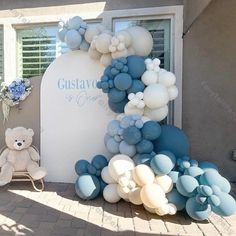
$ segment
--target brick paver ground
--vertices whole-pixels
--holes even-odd
[[[73,184],[47,183],[44,192],[40,193],[33,191],[30,184],[12,183],[12,184],[0,189],[0,235],[36,235],[45,236],[50,235],[54,236],[58,235],[101,236],[125,235],[129,236],[154,235],[194,235],[198,236],[203,235],[215,236],[224,235],[236,236],[236,215],[224,218],[212,214],[209,221],[199,222],[194,221],[187,216],[186,213],[179,213],[173,216],[168,216],[162,217],[149,213],[141,206],[136,206],[123,201],[116,204],[110,204],[104,201],[101,197],[92,201],[84,201],[80,200],[75,196]],[[236,187],[234,185],[232,193],[236,197]]]

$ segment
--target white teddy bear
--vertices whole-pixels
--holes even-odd
[[[46,176],[46,168],[38,166],[38,161],[41,159],[37,151],[31,146],[34,133],[32,129],[27,129],[23,127],[17,127],[12,129],[8,128],[5,133],[5,139],[7,147],[0,156],[0,165],[1,169],[0,178],[0,186],[5,185],[11,181],[14,171],[28,171],[30,175],[34,180],[38,180]]]

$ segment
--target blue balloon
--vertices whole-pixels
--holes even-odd
[[[198,221],[202,221],[207,219],[209,216],[211,212],[211,208],[210,204],[201,204],[196,201],[194,197],[188,199],[186,205],[186,210],[189,216],[194,219]]]
[[[141,141],[142,137],[142,135],[139,129],[134,126],[132,126],[127,128],[126,128],[123,133],[123,138],[125,142],[131,145],[137,144],[137,143]]]
[[[126,92],[124,91],[119,90],[115,88],[113,88],[109,91],[108,95],[109,101],[113,102],[114,103],[118,103],[123,101],[126,97]]]
[[[155,174],[160,175],[165,175],[171,172],[175,165],[175,156],[171,153],[167,151],[166,152],[162,151],[164,152],[160,153],[153,157],[153,159],[151,161],[151,167]]]
[[[82,38],[78,31],[77,31],[73,29],[69,30],[68,30],[65,35],[65,41],[67,45],[71,50],[75,50],[78,49],[82,41]]]
[[[160,137],[153,142],[154,144],[154,151],[157,153],[164,150],[167,150],[173,153],[176,157],[177,158],[181,158],[184,156],[188,155],[189,151],[189,142],[187,137],[182,130],[174,126],[170,125],[162,125],[161,128],[161,133]]]
[[[113,138],[112,138],[108,139],[108,140],[106,144],[106,148],[107,146],[108,151],[114,154],[120,153],[119,152],[119,147],[120,143],[115,141]]]
[[[107,183],[106,183],[100,178],[99,177],[100,185],[100,194],[102,194],[104,189],[107,185]]]
[[[227,193],[229,193],[231,191],[231,187],[230,183],[226,178],[222,177],[222,182],[221,191]]]
[[[214,164],[210,162],[206,161],[201,161],[203,162],[200,162],[198,166],[205,171],[210,170],[208,169],[212,170],[216,170],[218,173],[218,167]]]
[[[124,108],[128,101],[127,97],[126,99],[122,100],[121,102],[115,103],[109,100],[108,99],[108,104],[111,110],[116,113],[122,113],[124,112]]]
[[[172,180],[173,184],[177,184],[176,183],[178,179],[181,175],[181,173],[177,171],[170,171],[168,174],[168,175]]]
[[[144,83],[140,80],[135,79],[135,81],[134,79],[131,86],[127,91],[128,94],[132,93],[143,92],[145,88],[145,87]]]
[[[149,154],[137,154],[133,157],[133,161],[134,161],[136,165],[144,164],[150,166],[150,163],[153,156]]]
[[[197,193],[197,188],[199,185],[198,181],[194,178],[191,176],[187,175],[183,175],[181,176],[180,176],[176,183],[176,187],[179,193],[183,195],[184,196],[188,197],[192,197],[196,195]]]
[[[178,189],[173,188],[171,192],[167,193],[166,196],[169,202],[174,204],[176,207],[178,211],[180,211],[184,209],[185,207],[185,203],[186,205],[187,198],[181,195],[177,190]]]
[[[186,175],[189,175],[195,178],[196,177],[201,176],[204,172],[202,169],[196,166],[192,166],[188,168],[184,171],[185,176]]]
[[[153,150],[153,145],[151,141],[144,139],[143,140],[139,142],[136,146],[137,152],[141,154],[148,153],[146,154],[150,154]]]
[[[121,73],[117,75],[116,76],[114,79],[114,84],[117,89],[122,90],[126,90],[130,88],[132,84],[132,79],[130,75],[126,73]]]
[[[112,78],[113,80],[114,76],[111,72],[112,67],[110,66],[109,66],[105,69],[104,74],[104,75],[108,76],[111,80]]]
[[[143,138],[149,140],[154,140],[158,138],[161,134],[161,127],[157,122],[151,121],[147,121],[149,122],[145,122],[141,131],[142,131]]]
[[[120,153],[123,154],[130,156],[128,157],[133,157],[136,153],[136,149],[134,145],[130,145],[128,144],[124,141],[123,140],[120,144],[119,149]]]
[[[84,160],[80,160],[76,162],[75,166],[75,170],[77,174],[77,175],[81,175],[85,173],[88,173],[88,166],[90,163],[88,161]]]
[[[133,55],[128,57],[127,58],[128,72],[131,76],[133,79],[137,79],[141,77],[145,71],[146,69],[146,67],[143,57]]]
[[[87,174],[83,174],[76,180],[75,187],[76,194],[82,199],[86,200],[90,200],[95,198],[99,195],[100,191],[100,182],[98,178],[96,176]]]
[[[84,51],[88,51],[88,50],[90,46],[90,44],[86,41],[84,39],[80,45],[80,50]]]
[[[88,168],[88,173],[92,175],[96,175],[97,170],[96,169],[93,165],[89,163]]]
[[[92,164],[97,170],[101,170],[102,169],[109,164],[108,163],[108,162],[105,156],[101,155],[98,155],[94,156],[92,160]]]
[[[105,147],[107,145],[107,141],[111,138],[112,138],[107,132],[104,137],[104,141]]]
[[[221,216],[228,216],[233,215],[236,211],[236,203],[234,199],[231,195],[227,194],[228,193],[221,192],[218,196],[220,200],[220,202],[219,206],[213,206],[212,209],[215,213]]]
[[[117,120],[113,120],[111,121],[110,121],[107,127],[108,134],[111,136],[114,136],[118,134],[118,130],[120,129],[120,122]]]

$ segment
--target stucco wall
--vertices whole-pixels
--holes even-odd
[[[236,68],[235,64],[236,46],[235,42],[236,34],[236,30],[235,26],[236,22],[236,0],[230,0],[225,1],[219,0],[213,0],[194,24],[184,39],[183,84],[183,128],[187,133],[190,139],[192,157],[198,159],[215,161],[219,166],[223,173],[231,179],[236,180],[236,162],[231,161],[231,153],[232,149],[236,148],[236,105],[235,101],[236,95]]]

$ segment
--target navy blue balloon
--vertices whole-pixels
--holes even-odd
[[[99,195],[100,191],[100,182],[98,178],[96,176],[87,174],[82,174],[84,175],[79,176],[77,180],[76,179],[75,188],[76,194],[82,199],[86,200],[90,200],[95,198]]]
[[[101,170],[102,169],[109,164],[108,163],[108,162],[105,156],[101,155],[98,155],[94,156],[92,160],[92,164],[97,170]]]
[[[134,161],[136,165],[144,164],[150,166],[150,162],[153,156],[149,154],[138,154],[133,157],[133,161]]]
[[[157,122],[151,121],[147,121],[149,122],[145,122],[141,131],[142,131],[143,138],[149,140],[154,140],[158,138],[161,134],[161,127]]]
[[[153,145],[151,141],[144,139],[136,145],[137,152],[141,154],[148,153],[146,154],[150,154],[153,150]]]
[[[134,79],[131,86],[127,91],[128,94],[131,93],[143,92],[145,88],[145,87],[144,83],[140,80],[135,79],[135,81]]]
[[[108,96],[109,100],[114,103],[116,103],[120,102],[124,100],[126,96],[126,92],[124,91],[119,90],[115,88],[113,88],[109,91]]]
[[[88,167],[90,163],[88,161],[84,160],[80,160],[76,162],[75,166],[75,170],[77,174],[77,175],[81,175],[85,173],[88,173]]]
[[[114,79],[114,84],[117,89],[122,90],[126,90],[130,88],[132,84],[132,79],[130,75],[126,73],[119,73]]]
[[[104,189],[107,185],[107,183],[106,183],[100,178],[99,177],[100,185],[100,194],[102,194]]]
[[[88,168],[88,173],[92,175],[96,175],[97,170],[96,169],[94,166],[89,163]]]
[[[167,193],[166,196],[169,202],[174,204],[176,207],[178,211],[183,210],[185,207],[185,203],[186,205],[187,198],[183,196],[178,192],[176,188],[173,188],[171,192]]]
[[[133,79],[137,79],[141,77],[145,71],[146,69],[146,67],[143,57],[133,55],[128,57],[127,56],[128,73],[130,74]]]
[[[137,127],[133,126],[126,128],[123,133],[123,138],[125,142],[131,145],[132,145],[136,144],[141,141],[142,137],[142,135],[140,131]]]
[[[187,156],[189,152],[189,142],[187,137],[182,130],[177,127],[170,125],[162,125],[161,128],[161,133],[160,137],[153,142],[154,144],[154,151],[157,153],[164,150],[167,150],[173,153],[176,157],[177,158],[182,158],[183,156]]]
[[[108,99],[108,104],[111,110],[116,113],[122,113],[124,112],[124,108],[128,101],[127,97],[126,99],[122,100],[121,102],[115,103],[109,100]]]

